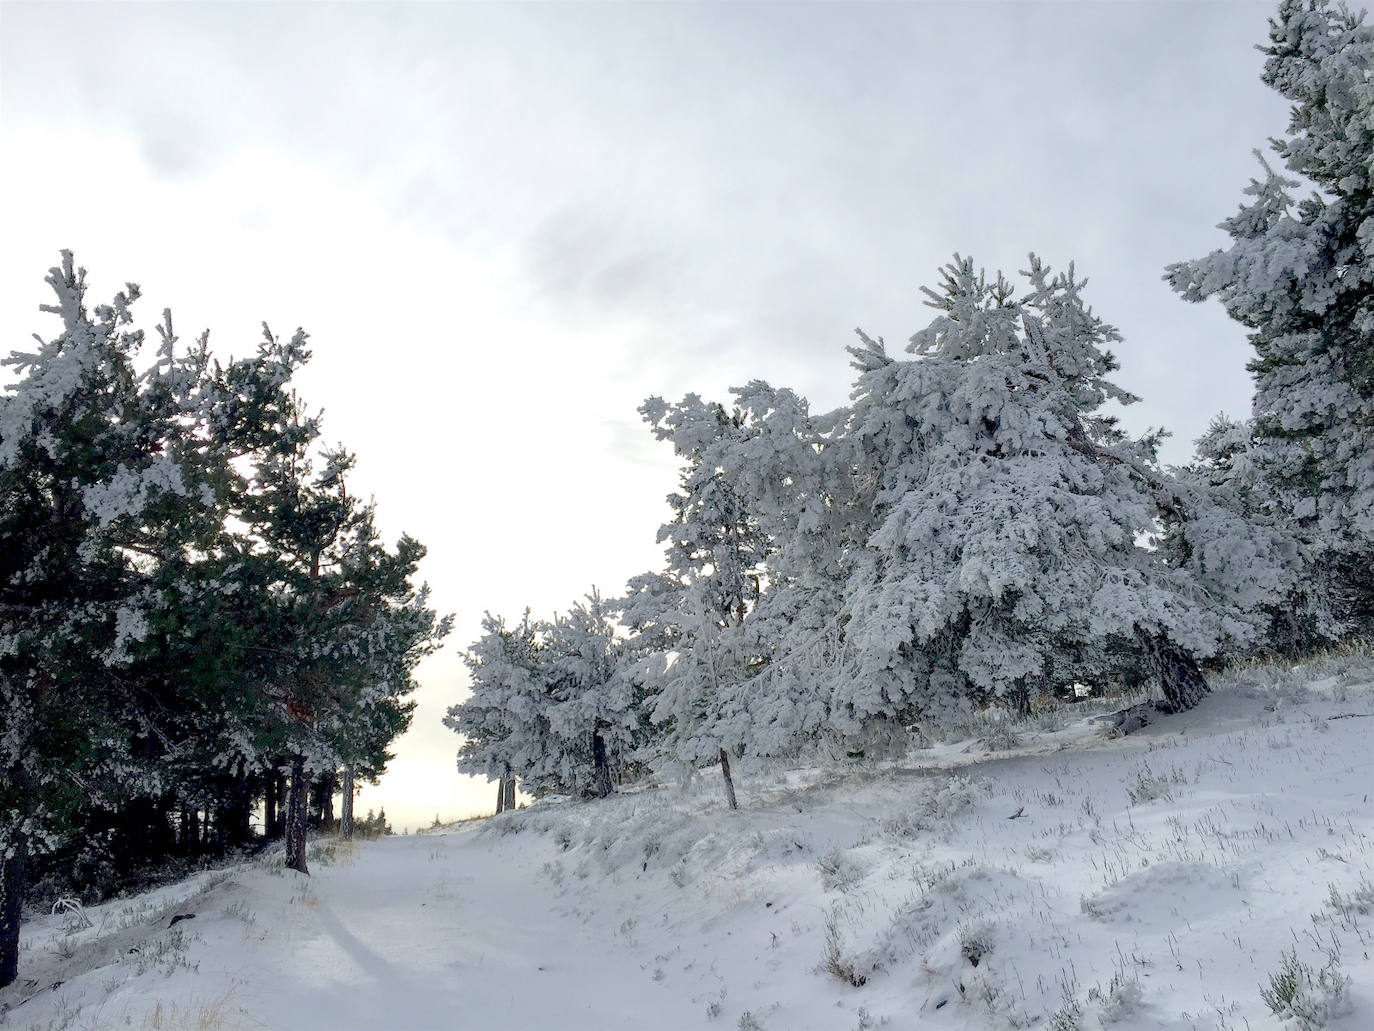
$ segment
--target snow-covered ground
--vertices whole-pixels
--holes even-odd
[[[725,1028],[729,1029],[1098,1028],[1242,1031],[1282,1026],[1261,995],[1289,955],[1311,973],[1296,1002],[1314,1008],[1308,1025],[1362,1031],[1374,1026],[1374,663],[1339,658],[1295,672],[1253,668],[1218,679],[1216,692],[1195,711],[1114,740],[1078,708],[1030,729],[944,743],[880,768],[742,770],[740,813],[726,812],[713,770],[689,784],[620,795],[596,804],[546,804],[437,833],[350,844],[315,842],[310,878],[282,869],[279,854],[87,911],[88,929],[72,914],[38,917],[25,926],[20,982],[0,995],[15,1028]]]

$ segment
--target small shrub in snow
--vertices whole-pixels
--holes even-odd
[[[1326,904],[1347,919],[1351,918],[1352,914],[1369,915],[1374,912],[1374,886],[1367,878],[1362,877],[1359,884],[1348,894],[1341,893],[1334,883],[1329,885],[1329,894]]]
[[[1082,1005],[1075,999],[1070,998],[1065,1001],[1062,1006],[1051,1014],[1045,1025],[1046,1031],[1081,1031]]]
[[[740,1015],[737,1025],[738,1031],[763,1031],[763,1027],[750,1011],[746,1011]]]
[[[53,940],[48,947],[48,951],[53,955],[63,960],[71,960],[75,954],[75,940],[73,931],[66,931],[62,936]]]
[[[991,752],[1007,751],[1020,747],[1023,742],[1017,728],[1009,722],[1002,722],[995,726],[983,739],[986,749]]]
[[[846,893],[854,889],[862,881],[866,874],[864,867],[847,854],[837,849],[833,849],[818,859],[817,864],[823,889],[827,891],[838,891]]]
[[[63,996],[59,996],[55,1009],[55,1014],[45,1023],[40,1025],[35,1023],[28,1024],[28,1031],[67,1031],[74,1026],[80,1012],[80,1006]]]
[[[62,924],[64,932],[71,933],[76,930],[90,928],[94,926],[85,912],[82,902],[71,896],[63,896],[54,903],[51,909],[52,914],[62,913],[63,919]]]
[[[161,1001],[156,1003],[153,1010],[143,1020],[141,1026],[144,1031],[174,1031],[174,1029],[196,1029],[196,1031],[209,1031],[227,1026],[224,1012],[227,996],[207,1006],[203,1006],[195,1011],[181,1009],[174,1003],[164,1006]]]
[[[325,842],[315,843],[308,850],[308,864],[324,867],[333,865],[340,860],[341,853],[345,856],[351,853],[351,844],[345,847],[339,840],[332,840]]]
[[[933,813],[943,816],[951,816],[971,808],[988,793],[989,783],[986,778],[954,774],[939,789],[930,801],[929,807]]]
[[[122,957],[125,962],[133,966],[136,975],[142,975],[150,970],[156,970],[169,977],[178,967],[194,971],[198,969],[198,964],[191,964],[187,958],[190,941],[180,927],[174,927],[163,936],[143,941]]]
[[[884,830],[893,836],[911,838],[933,830],[941,820],[946,820],[971,808],[989,792],[987,779],[954,774],[929,795],[921,809],[884,821]]]
[[[834,912],[831,912],[826,921],[826,940],[822,968],[838,979],[856,988],[861,987],[869,980],[866,974],[858,970],[853,960],[845,956]]]
[[[976,921],[959,926],[958,935],[961,956],[974,967],[978,967],[983,957],[990,953],[993,949],[994,938],[992,925],[986,921]]]
[[[1135,782],[1127,784],[1127,793],[1132,805],[1139,805],[1158,800],[1171,801],[1175,798],[1174,786],[1187,783],[1186,775],[1176,767],[1168,777],[1155,775],[1147,766],[1136,772]]]
[[[250,926],[255,923],[256,919],[255,913],[249,909],[244,900],[236,900],[225,907],[222,911],[222,915],[229,919],[239,920],[246,925]]]
[[[1294,1020],[1299,1031],[1319,1031],[1327,1026],[1328,1021],[1349,1011],[1351,1004],[1349,993],[1351,978],[1341,973],[1338,955],[1330,955],[1327,965],[1314,977],[1312,968],[1297,958],[1296,947],[1282,953],[1279,971],[1270,975],[1268,988],[1261,986],[1259,995],[1275,1016],[1282,1020]]]
[[[1105,991],[1097,987],[1089,988],[1088,999],[1097,1003],[1100,1021],[1104,1026],[1114,1024],[1126,1019],[1139,1009],[1143,1001],[1143,993],[1138,979],[1125,977],[1121,972],[1114,974],[1110,983]]]
[[[542,871],[555,886],[561,886],[564,879],[564,870],[561,862],[557,861],[547,862],[543,864]]]

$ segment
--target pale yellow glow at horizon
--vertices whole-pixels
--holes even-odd
[[[430,583],[435,610],[456,615],[454,633],[417,671],[416,713],[379,785],[360,785],[357,814],[384,807],[395,831],[494,811],[495,785],[456,772],[457,735],[442,725],[443,713],[466,694],[460,651],[477,638],[484,610],[515,616],[527,606],[549,617],[598,583],[610,591],[660,558],[653,534],[674,475],[671,456],[639,428],[635,408],[643,388],[603,364],[586,362],[587,353],[628,355],[635,327],[567,327],[552,321],[512,283],[498,253],[480,258],[391,222],[360,193],[278,155],[251,151],[194,184],[158,181],[128,139],[72,134],[15,120],[4,127],[12,153],[71,153],[94,147],[102,154],[102,193],[87,190],[89,171],[78,163],[8,163],[0,172],[6,247],[0,255],[0,320],[14,346],[53,329],[43,277],[65,246],[84,265],[96,304],[133,279],[145,292],[135,308],[138,325],[150,331],[167,306],[184,346],[209,327],[212,353],[241,355],[256,347],[264,320],[279,337],[303,325],[315,355],[299,379],[306,402],[325,409],[325,441],[341,441],[359,454],[353,490],[377,498],[379,527],[389,540],[407,531],[430,549],[419,575]],[[58,212],[18,202],[46,189],[69,198]],[[593,489],[617,515],[584,500]],[[550,441],[554,421],[576,429]],[[626,427],[643,438],[625,451]],[[547,529],[552,514],[563,529],[553,538]]]

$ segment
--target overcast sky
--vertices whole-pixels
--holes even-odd
[[[1173,430],[1165,459],[1182,462],[1214,412],[1248,413],[1245,336],[1216,306],[1185,305],[1160,280],[1163,265],[1222,246],[1216,223],[1234,211],[1257,165],[1251,151],[1287,126],[1286,105],[1259,82],[1270,2],[835,4],[30,4],[0,3],[0,320],[12,349],[54,331],[41,281],[62,247],[74,249],[100,300],[130,279],[143,286],[142,325],[169,306],[186,341],[207,327],[220,355],[249,353],[265,320],[280,334],[305,326],[315,347],[301,392],[326,410],[326,435],[359,453],[356,489],[376,495],[385,531],[417,535],[431,550],[423,571],[439,607],[458,617],[448,648],[421,668],[420,710],[387,779],[360,799],[411,825],[490,806],[487,787],[461,783],[452,766],[457,740],[438,720],[463,693],[459,650],[477,637],[482,611],[550,616],[596,585],[609,594],[661,558],[654,536],[676,477],[668,446],[655,443],[635,412],[646,395],[727,397],[727,388],[755,377],[800,390],[818,411],[845,403],[852,377],[843,350],[857,325],[897,346],[930,319],[918,291],[956,251],[1012,273],[1033,249],[1054,267],[1076,261],[1097,312],[1122,330],[1120,385],[1144,397],[1125,422]]]

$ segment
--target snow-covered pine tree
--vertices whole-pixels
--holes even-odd
[[[249,483],[238,467],[272,442],[290,404],[289,383],[309,354],[295,340],[283,346],[268,338],[254,355],[222,365],[208,356],[208,334],[203,334],[187,358],[204,374],[198,405],[190,418],[181,420],[199,461],[182,463],[201,470],[203,500],[214,514],[209,533],[191,546],[163,552],[148,640],[154,663],[146,688],[149,730],[144,739],[171,793],[159,804],[181,808],[181,847],[192,854],[203,848],[219,849],[247,841],[254,796],[263,792],[274,800],[277,775],[273,767],[280,744],[264,732],[275,716],[258,687],[268,679],[280,639],[265,601],[266,561],[244,533],[242,520]],[[177,342],[166,316],[161,334],[164,364]]]
[[[724,685],[722,709],[746,713],[742,745],[749,754],[792,755],[829,737],[827,719],[830,689],[843,642],[843,588],[848,561],[872,531],[872,505],[857,469],[851,440],[845,435],[849,409],[813,416],[806,399],[789,390],[756,380],[732,390],[742,432],[721,442],[709,458],[748,501],[751,518],[768,543],[763,590],[744,627],[745,650],[750,659],[747,679]]]
[[[336,591],[337,563],[353,521],[359,516],[343,480],[353,460],[342,451],[319,454],[319,417],[310,413],[286,382],[276,386],[269,381],[261,386],[278,398],[272,409],[278,421],[250,456],[253,467],[235,515],[246,524],[245,591],[258,610],[256,624],[268,634],[250,645],[260,660],[248,668],[254,681],[249,691],[257,700],[255,744],[263,753],[279,752],[289,781],[284,820],[287,866],[307,873],[305,850],[309,787],[313,774],[335,769],[339,760],[322,731],[331,687],[320,653],[327,648],[325,622]],[[285,345],[265,328],[260,353],[267,368],[273,356],[299,355],[302,362],[309,359],[306,334],[300,330]]]
[[[611,609],[595,588],[583,602],[574,605],[545,628],[546,688],[557,703],[550,710],[550,723],[555,736],[565,742],[572,758],[580,753],[573,745],[580,740],[586,743],[591,762],[591,777],[587,790],[599,797],[607,797],[629,763],[638,741],[640,708],[636,680],[627,674],[622,645]]]
[[[1369,557],[1374,551],[1374,75],[1374,29],[1344,4],[1330,0],[1284,0],[1271,21],[1263,81],[1293,103],[1287,135],[1271,142],[1290,179],[1264,163],[1263,175],[1244,191],[1251,199],[1222,224],[1232,244],[1201,259],[1170,265],[1165,278],[1188,301],[1218,297],[1232,317],[1248,328],[1255,355],[1249,366],[1255,378],[1253,459],[1286,516],[1313,535],[1323,569],[1346,572],[1344,589],[1353,595],[1347,615],[1355,621],[1374,621],[1374,584]],[[1293,192],[1302,182],[1317,189],[1300,201]]]
[[[359,781],[375,783],[392,757],[388,746],[408,728],[416,704],[408,698],[417,686],[413,672],[420,661],[437,649],[451,629],[451,616],[439,617],[430,605],[428,585],[413,583],[426,548],[406,534],[391,549],[384,546],[376,529],[374,505],[361,507],[341,545],[329,579],[317,641],[330,691],[318,728],[344,770],[350,819],[352,786]],[[335,779],[330,768],[327,801],[331,803]]]
[[[1196,660],[1254,632],[1245,610],[1208,594],[1189,571],[1137,542],[1155,530],[1161,511],[1184,512],[1192,500],[1156,467],[1153,438],[1129,440],[1101,408],[1110,398],[1127,404],[1135,399],[1107,379],[1117,364],[1105,347],[1119,336],[1084,305],[1074,271],[1055,276],[1032,255],[1024,298],[1000,275],[992,282],[957,255],[938,291],[926,291],[939,316],[911,339],[912,360],[893,360],[880,342],[864,337],[851,351],[859,371],[850,433],[876,481],[877,530],[851,566],[844,676],[838,678],[830,719],[843,729],[859,730],[872,721],[955,714],[984,699],[1012,702],[1039,683],[1068,683],[1098,670],[1112,647],[1132,646],[1158,672],[1169,710],[1189,708],[1207,689]]]
[[[1333,561],[1338,557],[1331,550],[1313,546],[1312,537],[1284,517],[1254,456],[1258,448],[1251,422],[1237,422],[1218,415],[1195,444],[1195,460],[1174,472],[1189,489],[1211,500],[1211,508],[1185,526],[1167,517],[1159,544],[1175,562],[1187,563],[1211,591],[1239,599],[1265,613],[1267,628],[1255,647],[1267,653],[1295,657],[1341,636],[1345,629],[1350,599],[1341,596],[1349,578]]]
[[[735,806],[729,754],[745,744],[749,730],[748,711],[739,704],[738,687],[757,673],[762,657],[749,646],[744,624],[761,596],[770,542],[749,509],[749,499],[721,464],[725,452],[738,445],[746,432],[740,415],[692,394],[673,406],[654,396],[639,409],[658,439],[669,441],[684,463],[680,490],[667,498],[675,517],[659,529],[659,540],[666,543],[667,570],[661,578],[640,578],[622,605],[627,626],[639,635],[651,625],[672,626],[673,652],[661,658],[656,682],[650,682],[652,720],[663,728],[666,748],[678,759],[690,762],[719,761],[728,802]]]
[[[264,625],[272,629],[277,644],[264,647],[269,658],[259,688],[275,718],[263,729],[278,737],[288,759],[290,783],[286,821],[286,865],[306,873],[305,842],[308,791],[312,775],[332,776],[342,763],[379,772],[386,760],[385,745],[408,724],[413,705],[403,699],[415,686],[411,674],[417,661],[435,648],[450,626],[428,607],[427,589],[410,584],[425,548],[407,535],[389,552],[378,540],[372,506],[360,503],[346,488],[354,457],[340,448],[315,451],[320,422],[292,398],[268,447],[254,454],[255,467],[242,512],[262,574],[257,583]],[[304,350],[304,334],[298,332],[293,348]]]
[[[498,780],[498,811],[504,808],[507,782],[514,783],[517,770],[527,777],[543,756],[553,750],[543,688],[542,645],[528,609],[519,624],[509,628],[503,618],[487,613],[482,623],[483,633],[463,655],[470,679],[468,697],[447,710],[443,723],[462,737],[456,765],[461,772]]]
[[[469,697],[450,708],[443,722],[465,739],[459,749],[458,768],[464,772],[492,777],[503,783],[500,806],[514,808],[513,786],[507,794],[504,785],[518,777],[533,795],[556,793],[609,795],[616,772],[624,768],[638,744],[641,707],[636,681],[626,676],[614,620],[606,603],[594,589],[583,604],[576,604],[552,622],[532,622],[527,611],[520,625],[509,629],[503,620],[488,614],[483,623],[484,633],[465,655],[471,680]]]
[[[168,671],[150,669],[150,637],[161,602],[159,577],[175,562],[178,548],[204,540],[209,495],[200,488],[195,442],[187,429],[197,418],[205,363],[172,356],[169,319],[157,365],[140,378],[134,366],[144,336],[130,325],[138,289],[131,284],[108,305],[87,308],[85,274],[65,251],[62,264],[47,275],[57,303],[43,308],[61,318],[63,332],[34,351],[6,359],[20,374],[0,395],[0,988],[16,977],[20,912],[27,858],[59,844],[84,806],[114,803],[122,791],[155,791],[158,778],[135,747],[152,732],[146,689]]]

